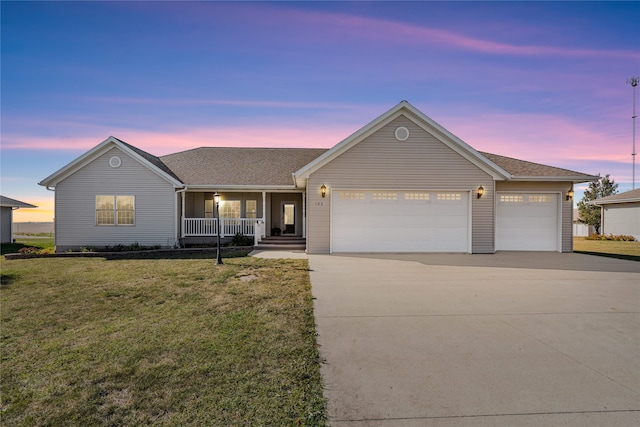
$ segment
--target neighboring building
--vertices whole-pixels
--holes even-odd
[[[580,219],[579,209],[573,208],[573,233],[574,237],[586,237],[590,235],[595,233],[595,228],[592,226],[581,222]]]
[[[308,253],[360,252],[438,252],[493,253],[500,250],[572,251],[572,184],[596,180],[597,176],[476,151],[404,100],[378,118],[330,149],[203,147],[157,158],[112,136],[39,183],[55,191],[56,251],[64,251],[90,245],[130,244],[174,246],[212,239],[218,227],[214,218],[213,193],[220,193],[221,236],[252,235],[258,240],[276,234],[305,237]]]
[[[13,242],[13,210],[21,208],[36,208],[36,206],[23,202],[3,196],[0,196],[0,224],[1,244]]]
[[[631,235],[640,241],[640,189],[637,189],[625,192],[594,200],[590,203],[601,207],[601,234],[626,235]]]

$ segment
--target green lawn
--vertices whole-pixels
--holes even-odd
[[[215,266],[212,259],[105,260],[101,258],[56,258],[1,261],[2,283],[0,288],[1,320],[1,380],[0,425],[114,426],[118,425],[323,426],[326,418],[319,368],[307,260],[266,260],[246,257],[225,260],[225,266]]]
[[[601,240],[588,240],[583,237],[574,237],[574,251],[579,252],[583,252],[597,254],[620,255],[622,258],[633,259],[637,256],[640,261],[640,242],[611,241]]]
[[[38,236],[20,237],[16,238],[16,242],[9,244],[2,244],[0,248],[0,254],[3,255],[11,253],[18,253],[21,248],[28,247],[34,247],[40,249],[44,252],[53,253],[55,249],[54,238],[50,235],[36,235]]]

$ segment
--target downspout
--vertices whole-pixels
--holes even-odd
[[[57,246],[57,240],[58,236],[57,227],[57,222],[55,219],[55,205],[56,207],[55,198],[55,194],[54,196],[54,252],[57,252],[56,248]],[[45,185],[46,190],[50,191],[55,193],[55,187],[51,188],[47,185],[46,187]]]
[[[175,231],[174,229],[174,234],[176,237],[176,242],[178,242],[178,247],[180,240],[180,236],[182,229],[182,224],[185,213],[185,199],[184,194],[188,188],[187,186],[175,192],[177,196],[176,202],[176,206],[174,212],[178,212],[178,208],[177,204],[179,199],[181,202],[181,208],[179,217],[177,221],[174,221]]]

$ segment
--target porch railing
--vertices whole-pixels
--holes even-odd
[[[182,237],[195,236],[217,236],[217,219],[211,218],[183,218],[182,223]],[[239,233],[248,236],[255,236],[255,230],[256,222],[262,220],[253,218],[221,218],[221,237],[229,236],[233,236]]]

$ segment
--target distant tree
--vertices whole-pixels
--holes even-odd
[[[598,174],[599,180],[590,183],[588,188],[585,191],[582,200],[577,204],[579,212],[579,218],[580,222],[593,226],[597,234],[600,234],[601,220],[601,211],[599,206],[588,204],[590,201],[616,194],[618,185],[608,174],[602,177]]]

